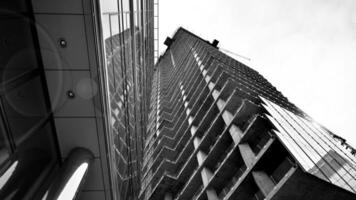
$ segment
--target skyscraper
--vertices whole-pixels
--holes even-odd
[[[211,43],[180,27],[172,38],[166,38],[167,49],[156,65],[152,84],[151,107],[142,172],[141,199],[197,199],[201,200],[236,199],[356,199],[356,158],[340,144],[329,131],[319,125],[300,109],[291,103],[259,73],[219,51],[216,40]]]
[[[204,199],[212,200],[221,199],[355,199],[356,170],[355,152],[346,141],[315,122],[303,111],[291,103],[259,73],[219,51],[217,39],[211,43],[182,28],[178,29],[174,36],[166,39],[167,51],[158,59],[158,1],[109,0],[105,1],[54,0],[12,1],[0,2],[0,67],[1,71],[0,110],[0,199],[40,199],[44,200],[61,199],[107,200]],[[108,6],[110,12],[103,12],[100,6]]]

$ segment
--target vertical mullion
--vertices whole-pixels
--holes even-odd
[[[10,152],[8,153],[14,153],[14,152],[16,148],[15,142],[12,133],[11,135],[11,130],[9,124],[8,119],[6,116],[6,114],[3,103],[3,96],[1,96],[0,99],[0,115],[3,126],[0,128],[4,130],[1,130],[6,134],[3,134],[4,138],[5,139],[9,149],[10,149]]]

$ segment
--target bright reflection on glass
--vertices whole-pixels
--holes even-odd
[[[42,198],[42,200],[46,200],[48,195],[48,189],[45,194]]]
[[[337,143],[327,131],[318,124],[312,120],[304,118],[293,113],[262,97],[261,98],[265,104],[264,106],[269,113],[268,119],[272,122],[277,129],[275,133],[287,147],[305,171],[318,177],[341,187],[355,193],[356,191],[356,170],[355,159],[341,144]]]
[[[74,199],[74,197],[85,173],[86,172],[88,167],[88,163],[82,163],[73,174],[61,192],[57,199],[58,200],[70,200]]]
[[[0,191],[7,182],[15,170],[18,164],[18,161],[15,161],[6,171],[0,178]]]

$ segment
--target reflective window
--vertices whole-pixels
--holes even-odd
[[[352,155],[326,131],[326,129],[321,127],[317,123],[297,115],[285,109],[262,97],[261,98],[265,104],[264,106],[271,116],[267,116],[277,129],[275,133],[281,140],[300,164],[304,170],[324,180],[355,193],[356,191],[356,172],[355,157]]]
[[[142,99],[148,99],[149,91],[152,81],[147,79],[153,74],[154,56],[158,56],[158,52],[157,48],[158,40],[153,39],[159,35],[154,33],[154,27],[157,23],[154,19],[155,1],[104,0],[106,1],[101,0],[101,22],[103,33],[103,37],[105,52],[107,81],[110,105],[109,111],[111,119],[110,136],[113,140],[112,146],[115,151],[115,167],[119,178],[117,184],[119,189],[117,194],[119,199],[129,199],[130,195],[135,196],[141,188],[136,187],[131,190],[127,186],[127,178],[133,176],[138,173],[134,163],[138,160],[143,150],[139,147],[144,146],[142,137],[145,131],[146,118],[154,119],[157,116],[154,108],[148,117],[145,114],[149,107],[148,102]],[[158,120],[150,120],[147,137],[153,139],[152,135],[156,133],[156,128]],[[145,158],[151,159],[152,153],[146,152]],[[133,182],[141,181],[134,177]],[[153,76],[154,81],[160,78]]]
[[[44,98],[42,85],[39,76],[21,85],[16,88],[9,91],[3,96],[2,101],[4,107],[4,111],[5,117],[10,126],[10,130],[14,138],[16,145],[18,145],[28,137],[27,133],[31,128],[35,126],[43,120],[47,118],[46,104]]]
[[[5,1],[1,3],[2,9],[0,12],[0,24],[2,28],[0,30],[0,168],[0,186],[0,199],[31,199],[27,196],[34,185],[40,185],[39,178],[43,173],[48,172],[46,169],[53,167],[54,161],[58,161],[57,151],[53,132],[54,128],[50,118],[49,101],[44,85],[46,84],[44,77],[42,73],[43,67],[39,64],[40,54],[39,44],[37,42],[34,23],[31,19],[32,11],[27,6],[31,4],[21,1]]]
[[[6,135],[6,131],[4,129],[4,125],[2,122],[0,125],[1,130],[0,131],[0,165],[9,157],[10,149],[9,142]]]
[[[27,18],[19,14],[14,11],[5,10],[3,9],[0,13],[0,22],[1,26],[0,33],[1,40],[0,41],[0,81],[2,84],[7,83],[11,80],[33,69],[37,68],[36,50],[35,49],[33,40],[33,36],[31,32],[31,24]]]

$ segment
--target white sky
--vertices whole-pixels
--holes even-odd
[[[210,41],[216,39],[220,41],[219,45],[223,48],[251,58],[253,61],[246,63],[262,74],[290,100],[316,120],[335,133],[345,138],[352,144],[356,146],[356,134],[353,129],[356,124],[356,79],[356,32],[356,0],[271,0],[267,1],[255,0],[242,1],[238,0],[160,0],[160,52],[164,51],[163,41],[168,36],[172,36],[176,29],[181,26]]]

